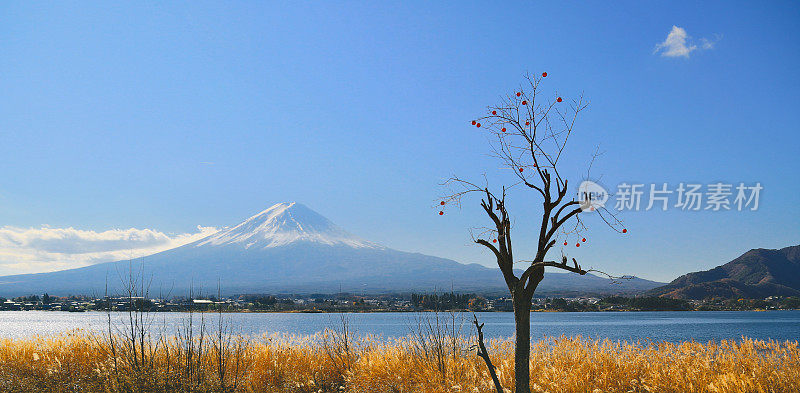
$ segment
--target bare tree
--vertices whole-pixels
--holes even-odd
[[[473,126],[488,133],[493,156],[514,173],[513,180],[492,191],[489,186],[488,179],[484,174],[485,186],[453,176],[444,183],[450,188],[441,205],[452,203],[460,206],[462,198],[475,193],[481,196],[480,205],[493,224],[472,237],[475,242],[489,249],[495,257],[511,295],[514,309],[516,335],[515,348],[515,392],[530,393],[530,315],[532,298],[537,287],[544,277],[545,267],[551,267],[582,275],[592,270],[584,270],[573,257],[570,262],[562,250],[561,261],[549,261],[545,258],[562,236],[574,235],[586,229],[579,216],[583,211],[595,210],[604,223],[620,232],[626,232],[615,216],[600,206],[593,206],[590,200],[579,200],[569,197],[568,181],[559,171],[559,165],[578,116],[588,105],[582,95],[568,104],[560,97],[545,97],[540,86],[547,74],[525,76],[526,82],[520,90],[504,97],[500,105],[488,107],[486,115],[472,121]],[[512,226],[506,203],[507,191],[518,186],[535,193],[542,201],[541,219],[535,255],[529,260],[515,260],[512,250],[511,230]],[[528,266],[518,276],[513,267],[518,261]],[[588,166],[587,175],[598,153],[594,153]]]
[[[220,280],[218,278],[217,291],[217,301],[216,305],[217,313],[217,322],[216,331],[211,339],[211,355],[213,359],[213,363],[216,367],[217,387],[220,393],[236,392],[247,370],[247,365],[244,358],[249,344],[249,340],[240,335],[235,334],[231,321],[224,317],[223,308],[225,304],[222,300]]]
[[[454,310],[442,312],[437,306],[432,312],[420,312],[415,315],[416,326],[412,326],[411,337],[411,346],[417,359],[435,364],[442,384],[446,385],[448,378],[456,380],[455,374],[458,370],[451,366],[455,360],[461,357],[468,349],[462,339],[463,317]]]
[[[135,269],[133,261],[129,261],[127,272],[117,271],[121,286],[121,293],[113,297],[109,294],[109,284],[107,279],[103,304],[106,311],[106,330],[95,339],[111,360],[115,386],[112,390],[128,391],[140,387],[154,387],[159,383],[154,377],[157,366],[158,354],[165,344],[163,335],[154,333],[152,304],[149,299],[152,277],[147,277],[141,264]],[[115,307],[116,298],[126,311],[117,322],[112,320],[112,312]]]

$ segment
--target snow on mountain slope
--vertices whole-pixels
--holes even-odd
[[[54,272],[0,277],[0,295],[5,297],[46,293],[58,295],[115,293],[125,282],[119,279],[134,270],[147,276],[152,288],[182,295],[199,288],[219,288],[226,294],[261,293],[332,293],[340,291],[374,293],[428,292],[446,290],[464,292],[506,294],[506,285],[497,269],[474,264],[463,264],[444,258],[395,250],[359,238],[343,230],[321,215],[298,203],[279,203],[230,228],[225,229],[198,241],[131,261],[108,262],[85,267]],[[662,284],[637,279],[616,286],[597,276],[547,272],[547,277],[539,288],[537,294],[634,293],[653,288]]]
[[[385,248],[380,245],[363,240],[345,231],[321,215],[301,204],[293,202],[277,204],[251,217],[232,228],[223,230],[195,243],[194,247],[234,245],[240,245],[247,249],[264,249],[282,246],[297,242],[309,242],[330,245],[344,245],[356,248]]]

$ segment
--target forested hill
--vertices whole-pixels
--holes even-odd
[[[800,245],[777,250],[767,249],[753,249],[727,263],[709,270],[691,273],[682,276],[664,286],[653,289],[647,294],[684,299],[705,299],[714,297],[731,298],[762,298],[770,296],[800,296]]]

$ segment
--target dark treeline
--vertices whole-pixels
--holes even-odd
[[[455,293],[431,294],[417,294],[415,293],[411,295],[411,304],[415,309],[434,310],[442,310],[463,309],[482,310],[488,308],[488,302],[484,297],[473,294],[459,294]]]
[[[782,297],[776,296],[763,299],[735,299],[713,298],[697,301],[659,297],[634,297],[611,296],[602,298],[572,299],[555,298],[539,299],[534,299],[533,310],[542,311],[588,312],[595,311],[728,311],[800,309],[800,297]],[[495,309],[501,309],[497,303]]]
[[[564,311],[689,311],[695,308],[691,302],[685,300],[655,297],[633,297],[611,296],[602,298],[598,300],[568,300],[560,298],[548,299],[535,305],[534,309],[541,310]]]

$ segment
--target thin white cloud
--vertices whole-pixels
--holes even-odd
[[[721,37],[717,34],[713,40],[706,38],[700,38],[699,45],[695,43],[693,39],[688,34],[685,29],[674,25],[664,41],[656,45],[653,54],[660,53],[662,57],[682,57],[689,58],[690,54],[697,50],[708,50],[713,49],[716,43]]]
[[[98,263],[141,257],[183,245],[206,237],[218,231],[217,228],[198,226],[196,232],[171,235],[151,229],[116,229],[99,232],[69,228],[19,228],[7,226],[0,228],[0,275],[48,272],[86,266]]]
[[[701,38],[700,41],[701,45],[701,49],[706,50],[714,49],[715,46],[717,42],[718,42],[722,39],[722,35],[720,34],[714,34],[714,38],[713,39],[705,38]]]

